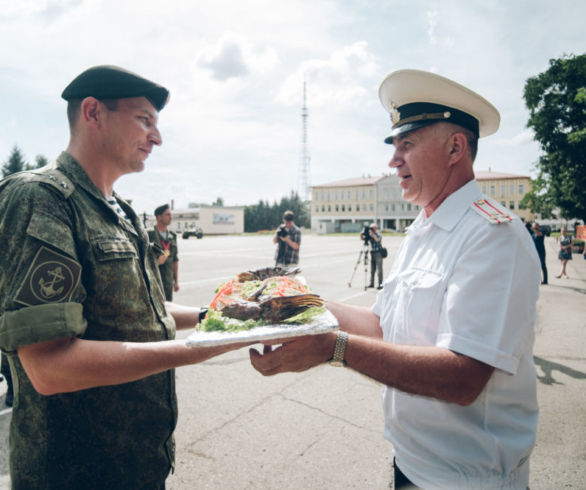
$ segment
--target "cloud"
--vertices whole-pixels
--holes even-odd
[[[225,32],[216,43],[204,45],[197,59],[197,65],[203,68],[209,69],[216,80],[225,81],[231,78],[238,78],[247,76],[252,71],[257,71],[264,72],[269,70],[278,63],[278,58],[274,50],[270,48],[265,48],[261,50],[257,49],[243,37],[237,34],[230,32]]]
[[[328,59],[311,59],[304,62],[282,85],[276,97],[277,101],[287,106],[300,104],[300,89],[304,79],[307,83],[308,95],[313,107],[323,106],[333,104],[332,108],[344,104],[351,104],[371,93],[372,80],[378,73],[379,68],[374,55],[368,49],[368,43],[362,40],[334,51]]]
[[[532,129],[527,129],[509,138],[497,138],[498,145],[507,146],[516,146],[525,145],[529,143],[534,143],[534,133]]]
[[[437,11],[427,11],[427,32],[429,44],[433,46],[438,46],[445,48],[452,48],[455,43],[454,39],[450,37],[438,37],[437,34],[438,19],[439,15]]]

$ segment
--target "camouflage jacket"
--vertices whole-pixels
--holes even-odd
[[[118,216],[78,163],[68,153],[62,153],[56,162],[42,169],[13,175],[0,183],[0,236],[4,249],[0,257],[0,348],[9,355],[14,379],[14,405],[10,433],[10,469],[13,488],[85,488],[158,488],[162,486],[174,460],[173,433],[177,409],[173,370],[129,383],[49,396],[40,395],[32,386],[16,354],[19,346],[62,338],[79,337],[87,340],[146,342],[174,339],[175,321],[166,311],[154,253],[150,251],[147,235],[131,206],[115,196],[130,221]]]
[[[168,252],[168,257],[164,264],[158,266],[159,268],[166,298],[168,301],[172,301],[174,283],[175,279],[174,272],[174,263],[179,260],[178,256],[177,235],[172,231],[168,230],[168,241],[163,240],[156,227],[148,232],[150,242],[156,244],[158,248],[156,250],[163,253]]]

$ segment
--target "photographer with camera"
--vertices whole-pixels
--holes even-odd
[[[276,253],[276,266],[285,267],[298,264],[299,260],[299,253],[301,238],[301,229],[294,224],[294,213],[288,209],[283,215],[283,223],[277,229],[273,238],[273,243],[278,243],[278,247]]]
[[[371,225],[366,225],[360,235],[365,244],[366,245],[370,244],[371,267],[370,282],[368,287],[373,288],[374,286],[374,281],[375,273],[378,269],[378,284],[377,289],[382,289],[383,277],[383,261],[382,238],[382,234],[377,230],[377,225],[374,221]]]

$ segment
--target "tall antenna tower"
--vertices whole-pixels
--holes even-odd
[[[306,103],[306,82],[304,79],[303,86],[303,104],[301,112],[302,122],[302,150],[298,176],[298,193],[301,199],[306,202],[310,200],[311,196],[310,181],[310,157],[308,152],[307,137],[307,131],[308,109]]]

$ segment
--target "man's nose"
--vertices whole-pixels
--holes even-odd
[[[149,139],[153,144],[158,146],[162,145],[162,137],[158,128],[155,125],[152,130]]]
[[[398,154],[399,153],[395,150],[388,164],[389,168],[396,168],[402,165],[403,161]]]

